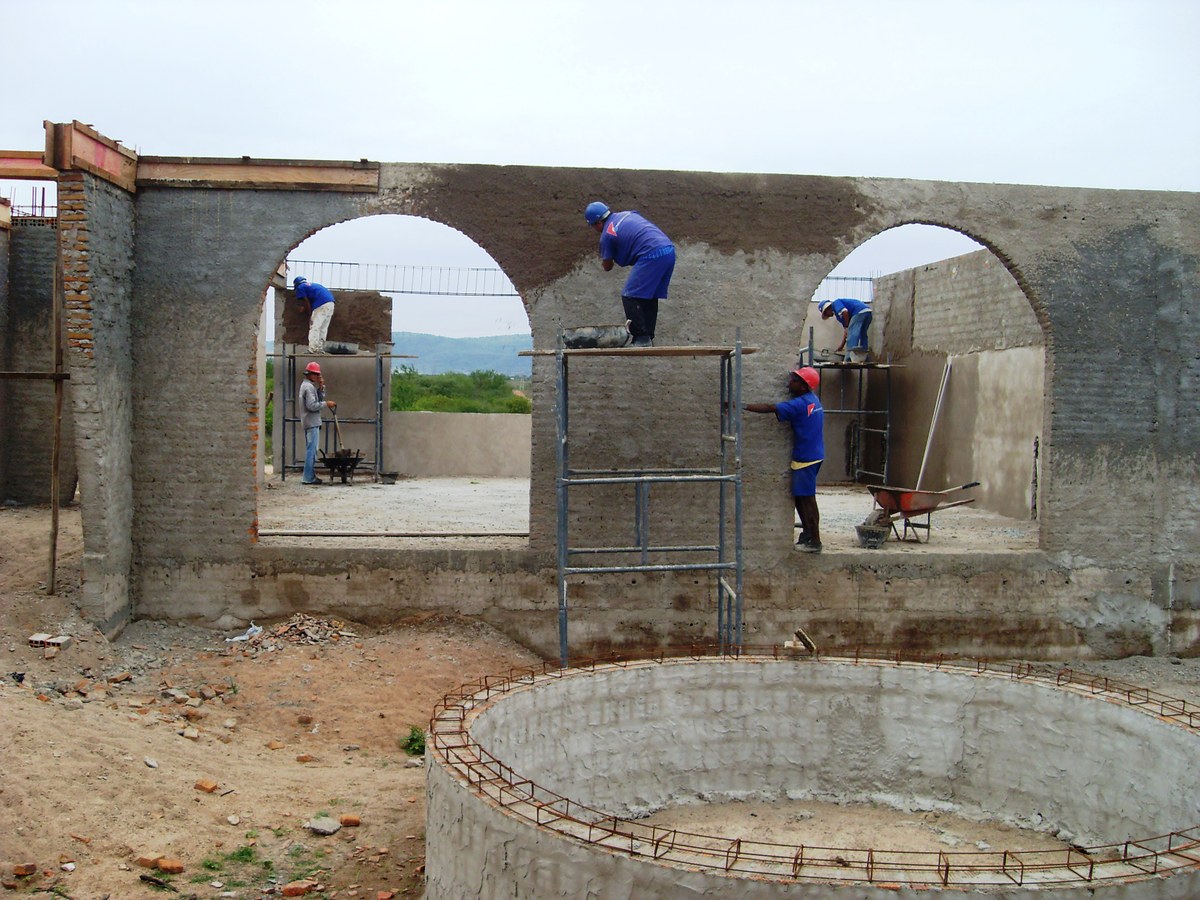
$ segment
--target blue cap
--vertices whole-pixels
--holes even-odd
[[[301,284],[307,283],[306,277],[302,276],[296,276],[293,283],[293,290]]]
[[[594,201],[589,203],[585,210],[585,218],[588,225],[593,225],[597,222],[601,221],[609,215],[610,211],[605,203],[598,201]]]

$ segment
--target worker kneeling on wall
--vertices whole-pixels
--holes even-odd
[[[335,307],[335,298],[331,291],[321,284],[310,282],[303,276],[297,276],[294,281],[294,289],[296,298],[308,302],[310,309],[308,344],[310,353],[325,353],[326,338]]]

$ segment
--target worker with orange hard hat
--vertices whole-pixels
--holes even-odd
[[[778,403],[749,403],[744,406],[747,411],[758,413],[775,413],[778,421],[790,424],[793,431],[793,445],[791,463],[791,487],[795,508],[801,520],[801,532],[795,548],[804,552],[820,552],[822,548],[819,529],[819,511],[816,499],[816,480],[825,452],[823,436],[823,408],[817,395],[820,382],[819,372],[811,367],[799,367],[789,373],[788,388],[791,399]]]
[[[322,411],[326,408],[336,411],[336,402],[325,399],[325,387],[320,364],[314,361],[307,364],[304,374],[304,380],[300,386],[299,395],[301,414],[301,422],[305,436],[305,461],[302,482],[309,485],[325,483],[315,473],[316,456],[322,422]]]

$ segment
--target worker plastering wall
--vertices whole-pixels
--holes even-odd
[[[619,321],[620,276],[601,272],[581,207],[596,197],[650,214],[678,246],[676,276],[659,320],[658,344],[732,344],[737,335],[758,350],[745,361],[745,399],[781,398],[802,318],[801,303],[841,258],[878,231],[915,221],[955,228],[988,246],[1017,280],[1046,338],[1042,550],[1031,559],[954,558],[914,568],[900,556],[799,559],[792,551],[792,508],[783,483],[788,435],[767,417],[745,424],[746,626],[757,634],[787,633],[799,610],[837,640],[1005,651],[1182,652],[1196,643],[1198,511],[1196,459],[1200,416],[1185,391],[1196,379],[1199,206],[1197,195],[866,179],[510,167],[384,164],[377,194],[149,187],[119,201],[98,190],[85,197],[90,222],[104,210],[136,208],[137,240],[117,217],[105,225],[111,248],[132,245],[133,275],[98,298],[106,326],[72,351],[109,378],[92,422],[80,422],[77,446],[87,502],[106,504],[102,529],[85,527],[85,576],[105,600],[100,622],[113,625],[121,613],[222,621],[284,613],[301,606],[383,618],[447,606],[485,617],[538,647],[551,643],[555,527],[553,380],[547,359],[534,364],[530,550],[493,559],[379,551],[360,554],[268,551],[255,544],[256,330],[265,286],[290,249],[321,227],[363,215],[396,213],[434,218],[469,235],[504,268],[527,304],[535,348],[553,348],[559,326]],[[710,461],[715,453],[716,368],[687,358],[605,367],[571,376],[579,454],[613,466]],[[587,587],[577,622],[584,648],[676,642],[711,634],[712,595],[704,579],[669,576]],[[688,533],[713,511],[711,497],[663,497],[664,535]],[[577,524],[584,535],[627,527],[613,497],[585,500]],[[1123,528],[1145,539],[1115,543],[1095,499],[1124,497]],[[1111,348],[1127,340],[1141,349],[1114,377]],[[90,457],[90,443],[110,434],[111,456]],[[119,528],[126,496],[133,502],[127,532]],[[961,605],[964,578],[977,596]],[[106,481],[110,475],[128,475],[127,488]]]

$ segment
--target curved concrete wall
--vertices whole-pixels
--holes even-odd
[[[1200,823],[1200,737],[1129,706],[1002,675],[911,666],[743,659],[737,662],[709,660],[573,671],[487,703],[470,724],[471,737],[525,779],[603,812],[632,818],[680,803],[746,798],[808,798],[853,803],[878,802],[904,809],[943,809],[1051,832],[1074,844],[1105,844],[1166,833]],[[600,891],[603,896],[673,896],[681,872],[636,860],[614,861],[612,853],[533,826],[476,797],[434,755],[429,785],[429,897],[467,896],[466,887],[495,896],[582,896],[610,877],[620,886]],[[1198,878],[1179,875],[1143,885],[1092,885],[1103,896],[1190,897]],[[738,883],[738,896],[817,896],[792,883],[793,892],[755,882]],[[710,874],[701,894],[731,890],[728,877]],[[844,889],[856,896],[877,896],[862,885]],[[700,873],[690,873],[687,884],[704,884]],[[1000,890],[995,896],[1026,896]]]

